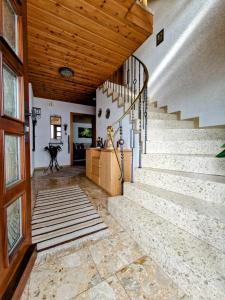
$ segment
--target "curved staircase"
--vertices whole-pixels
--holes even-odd
[[[142,168],[135,169],[134,173],[135,183],[124,183],[124,196],[109,198],[108,209],[115,218],[162,268],[174,281],[180,288],[194,299],[225,300],[225,159],[215,158],[225,140],[225,130],[217,128],[195,128],[194,121],[179,120],[176,114],[169,114],[163,109],[153,103],[148,106],[148,118],[146,148],[146,154],[142,154]],[[142,141],[145,133],[142,128]],[[123,105],[121,98],[118,104]],[[120,99],[115,94],[114,99]]]

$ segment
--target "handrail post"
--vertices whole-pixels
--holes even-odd
[[[124,155],[123,122],[124,118],[130,116],[131,125],[130,134],[130,145],[132,158],[131,159],[131,183],[134,183],[134,153],[136,140],[136,135],[139,134],[139,168],[142,168],[142,152],[147,153],[148,121],[148,104],[147,87],[149,78],[149,74],[146,66],[136,57],[133,55],[125,61],[123,68],[123,79],[118,79],[119,75],[118,71],[114,73],[108,81],[109,88],[113,87],[113,91],[116,91],[123,99],[124,106],[124,111],[123,115],[110,126],[108,126],[107,130],[112,131],[114,126],[119,125],[119,126],[115,133],[120,133],[119,146],[121,158],[121,162],[118,155],[118,150],[115,149],[111,135],[110,136],[114,151],[120,171],[121,190],[123,195],[124,183],[124,167]],[[138,123],[136,127],[134,123],[136,119]],[[128,104],[129,108],[126,108],[126,104]],[[141,75],[143,70],[143,76]]]
[[[121,192],[123,196],[124,193],[124,153],[123,149],[124,143],[123,134],[122,119],[119,123],[119,127],[120,137],[119,142],[121,157]]]
[[[147,93],[147,85],[144,90],[144,100],[145,112],[144,116],[145,114],[145,142],[144,140],[145,144],[145,150],[144,152],[146,155],[147,151],[147,144],[148,128],[148,108]]]
[[[142,110],[141,106],[142,104],[141,97],[140,97],[138,105],[138,112],[139,128],[139,168],[142,168],[142,133],[141,135],[142,129],[142,123],[141,125],[142,117]]]

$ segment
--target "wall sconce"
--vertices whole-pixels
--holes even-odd
[[[32,145],[33,143],[32,147],[32,151],[35,151],[35,128],[37,124],[37,119],[40,119],[41,117],[41,108],[33,107],[32,106],[32,110],[31,113],[26,114],[26,117],[31,117],[32,121],[33,138]]]
[[[65,135],[67,135],[67,132],[68,124],[65,123],[63,126],[64,128]]]

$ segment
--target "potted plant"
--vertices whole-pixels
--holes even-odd
[[[216,155],[217,158],[225,158],[225,149],[223,151]],[[225,148],[225,145],[225,144],[221,147],[224,148]]]

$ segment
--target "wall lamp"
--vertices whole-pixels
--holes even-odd
[[[35,128],[37,124],[37,120],[41,118],[41,108],[33,107],[32,108],[31,113],[26,114],[26,117],[31,117],[32,121],[32,127],[33,135],[32,133],[33,138],[32,143],[32,151],[35,151]]]

